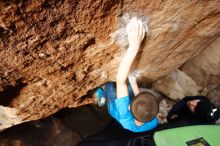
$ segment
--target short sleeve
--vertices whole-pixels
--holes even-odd
[[[118,98],[115,100],[116,107],[118,111],[120,118],[124,119],[122,118],[128,118],[126,117],[130,114],[130,110],[128,108],[130,103],[130,99],[129,96],[124,96],[126,97]]]

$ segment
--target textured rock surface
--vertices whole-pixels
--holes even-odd
[[[9,127],[13,124],[18,124],[22,122],[21,119],[17,114],[17,110],[14,108],[12,108],[0,106],[0,122],[2,125],[2,127],[3,129]]]
[[[168,97],[174,100],[181,100],[183,97],[188,96],[194,96],[199,95],[199,91],[200,89],[192,79],[183,72],[179,70],[176,70],[172,72],[167,76],[158,80],[154,83],[153,84],[154,89],[162,93]]]
[[[219,107],[220,107],[220,38],[217,38],[209,47],[200,53],[194,58],[193,58],[181,67],[181,70],[187,74],[189,76],[199,85],[203,88],[205,92],[200,94],[202,94],[206,95],[209,99]]]
[[[0,86],[2,105],[15,108],[18,112],[17,114],[22,122],[41,118],[49,115],[64,107],[74,107],[92,102],[90,98],[83,96],[90,90],[103,83],[108,80],[114,80],[114,75],[127,43],[124,28],[125,24],[131,16],[137,16],[149,24],[150,30],[147,38],[143,44],[143,49],[140,53],[134,66],[144,81],[152,81],[167,74],[180,66],[186,61],[196,55],[204,49],[219,36],[220,20],[220,1],[216,0],[204,1],[186,1],[176,0],[154,1],[136,0],[132,1],[102,0],[87,1],[81,0],[54,0],[50,1],[42,0],[31,1],[31,0],[6,1],[0,0]],[[7,91],[11,88],[14,95]]]
[[[212,102],[216,104],[214,105],[217,105],[220,109],[220,86],[216,87],[209,87],[208,90],[207,96],[211,101]]]
[[[211,44],[208,48],[203,51],[197,56],[188,61],[182,68],[182,70],[194,80],[195,80],[198,85],[205,87],[212,86],[216,86],[214,87],[220,86],[220,37],[217,39]]]

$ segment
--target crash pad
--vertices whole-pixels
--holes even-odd
[[[220,126],[216,125],[199,125],[195,126],[189,126],[177,128],[170,129],[159,131],[154,134],[154,138],[156,145],[157,146],[220,146]]]

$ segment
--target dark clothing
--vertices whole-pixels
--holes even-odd
[[[167,118],[168,122],[176,122],[178,121],[184,123],[184,122],[189,123],[193,125],[212,124],[216,123],[214,122],[216,121],[204,121],[196,117],[194,113],[193,114],[189,108],[188,109],[187,102],[191,100],[195,100],[199,99],[200,100],[205,100],[210,101],[204,96],[188,96],[184,98],[180,101],[181,102],[176,103],[169,112]],[[173,119],[170,118],[174,115],[177,115],[177,117]]]
[[[85,139],[83,139],[81,143],[77,146],[156,146],[154,141],[153,136],[156,131],[166,130],[167,129],[180,127],[184,126],[188,126],[191,124],[182,123],[178,122],[170,124],[172,123],[164,123],[166,124],[159,125],[154,129],[153,130],[139,133],[130,132],[130,131],[123,128],[117,121],[113,120],[111,124],[103,131],[94,135],[90,136]]]
[[[155,129],[150,131],[139,133],[135,133],[125,129],[115,120],[113,120],[111,124],[102,132],[92,136],[90,136],[83,140],[79,145],[80,146],[154,146],[153,135]]]
[[[116,83],[114,82],[107,82],[106,84],[105,82],[105,87],[103,91],[103,97],[104,97],[106,98],[108,103],[111,102],[112,102],[117,98],[116,91]],[[131,86],[129,82],[128,83],[128,87],[129,97],[133,98],[134,96],[134,94]]]

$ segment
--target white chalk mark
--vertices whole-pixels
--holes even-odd
[[[114,32],[110,34],[111,42],[118,44],[121,48],[127,48],[128,44],[126,29],[126,25],[130,20],[131,18],[129,14],[126,14],[124,15],[118,19],[118,23],[117,26],[118,24],[116,31],[114,31]],[[143,25],[147,34],[149,33],[148,20],[147,18],[135,16],[143,22]],[[132,17],[134,17],[133,15]]]

